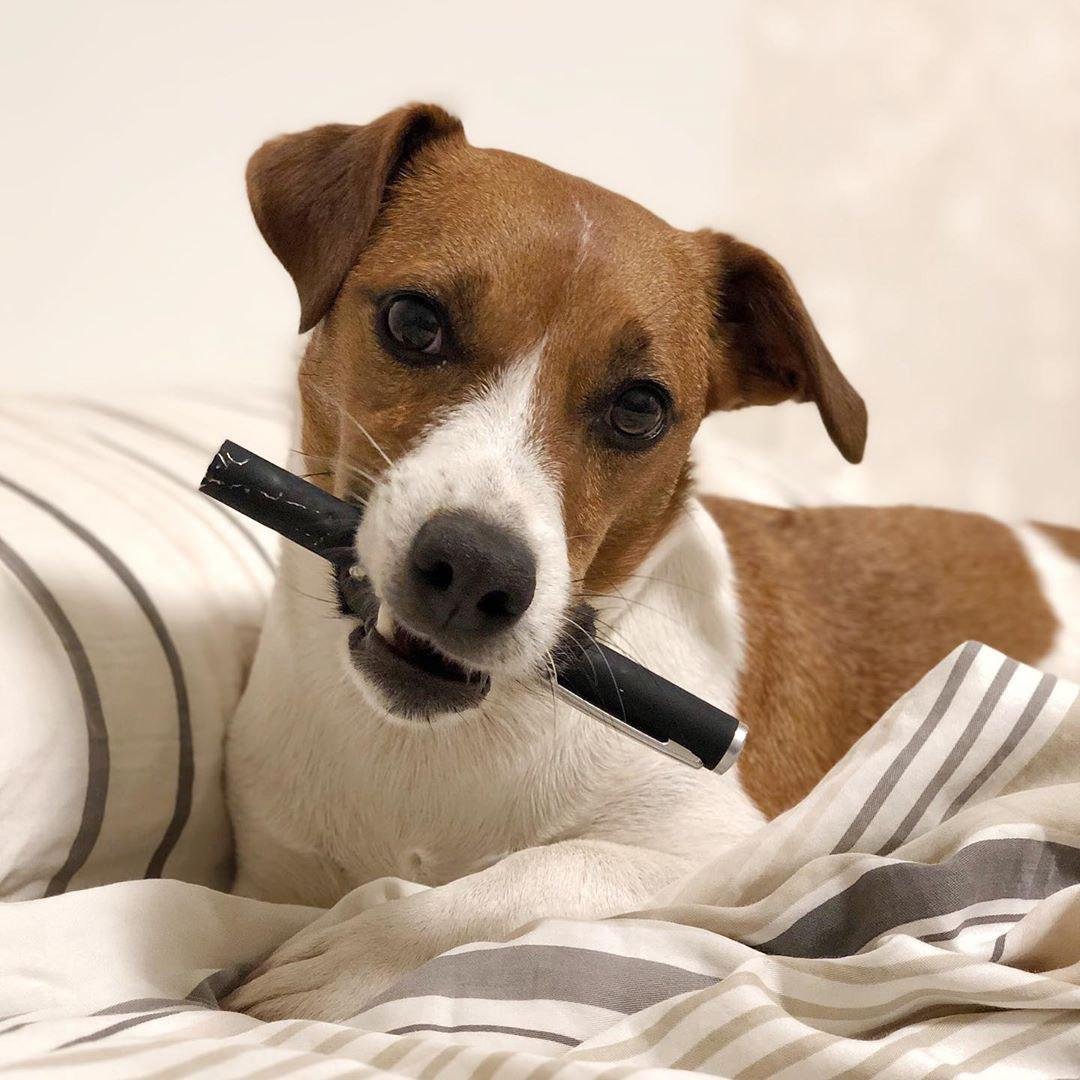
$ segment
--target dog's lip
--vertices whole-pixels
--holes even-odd
[[[356,621],[348,636],[349,660],[358,673],[379,690],[384,706],[390,713],[406,719],[430,719],[440,714],[459,713],[479,706],[491,688],[490,674],[447,654],[434,642],[403,624],[385,601],[378,596],[371,581],[356,564],[337,564],[335,574],[340,614]]]
[[[389,613],[381,615],[383,630],[378,629],[379,617],[356,625],[349,636],[350,660],[357,670],[379,690],[384,706],[390,714],[409,720],[431,720],[440,715],[459,713],[479,707],[490,690],[491,680],[487,674],[470,670],[442,655],[436,648],[417,636],[395,624],[392,632],[387,637]]]
[[[386,603],[382,601],[371,634],[373,639],[399,659],[430,677],[453,683],[480,683],[488,677],[485,672],[470,668],[444,653],[438,646],[427,638],[404,626],[395,616]]]

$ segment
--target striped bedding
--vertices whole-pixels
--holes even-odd
[[[0,899],[29,899],[129,878],[178,877],[219,888],[229,881],[229,833],[220,783],[222,734],[243,686],[272,578],[275,538],[193,490],[223,436],[246,440],[274,457],[286,449],[289,409],[273,391],[253,392],[244,399],[177,391],[128,399],[10,398],[0,403],[0,705],[4,733],[0,762]]]
[[[259,903],[173,880],[137,880],[0,907],[0,1065],[7,1075],[134,1077],[400,1075],[419,1079],[665,1076],[692,1069],[726,1077],[1080,1077],[1080,710],[1075,687],[973,643],[956,650],[895,705],[803,802],[631,917],[595,922],[550,920],[524,928],[511,940],[458,948],[418,969],[346,1024],[289,1021],[267,1024],[218,1009],[217,1002],[248,964],[315,919],[334,921],[419,887],[392,880],[369,883],[329,912]]]

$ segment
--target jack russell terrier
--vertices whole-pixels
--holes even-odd
[[[366,509],[355,541],[359,572],[343,591],[316,556],[286,544],[249,686],[227,735],[227,782],[238,853],[237,892],[269,900],[329,906],[366,881],[397,876],[435,888],[403,891],[331,928],[314,926],[277,950],[225,1004],[264,1018],[346,1019],[411,969],[461,943],[502,938],[539,917],[600,918],[630,911],[800,799],[886,708],[957,644],[971,638],[1069,677],[1080,675],[1080,531],[1041,525],[1010,526],[973,514],[907,507],[783,509],[693,495],[687,452],[707,413],[787,400],[814,402],[831,439],[849,462],[861,460],[868,425],[864,403],[838,369],[783,268],[762,251],[720,232],[679,232],[629,200],[518,155],[470,146],[458,120],[436,106],[402,107],[365,126],[327,125],[265,143],[248,164],[248,192],[258,227],[299,291],[302,331],[314,330],[300,368],[300,473]],[[748,723],[751,734],[738,766],[723,776],[689,768],[625,738],[556,698],[547,682],[555,650],[573,632],[590,633]]]

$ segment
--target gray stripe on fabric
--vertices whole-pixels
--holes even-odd
[[[993,963],[999,961],[1005,949],[1007,935],[1007,931],[998,937],[991,953],[990,959]]]
[[[104,1038],[163,1017],[174,1015],[178,1012],[186,1011],[198,1007],[193,1005],[189,1005],[182,1007],[176,1007],[150,1013],[133,1016],[86,1035],[70,1040],[54,1048],[54,1050],[64,1050],[77,1046],[98,1041]]]
[[[882,854],[889,854],[907,838],[930,804],[954,774],[982,731],[1019,666],[1017,661],[1006,657],[982,699],[948,754],[889,840],[877,850]]]
[[[203,979],[185,996],[187,1000],[200,1003],[215,1008],[219,1007],[221,1000],[240,985],[247,976],[259,966],[260,959],[232,965],[214,972]]]
[[[1012,753],[1034,723],[1044,708],[1058,682],[1057,677],[1048,673],[1043,675],[1032,697],[1003,743],[982,769],[956,798],[942,817],[942,821],[948,820],[958,812],[987,781],[990,777]]]
[[[126,587],[150,624],[163,652],[173,685],[177,708],[178,744],[177,788],[172,817],[156,850],[150,860],[144,878],[160,877],[166,860],[180,836],[191,810],[194,774],[194,758],[189,699],[180,657],[164,621],[146,590],[122,560],[94,534],[50,502],[6,477],[0,476],[0,483],[49,514],[88,545],[109,567]]]
[[[92,438],[102,445],[126,458],[136,461],[144,467],[160,476],[187,493],[194,494],[197,490],[197,482],[189,483],[156,461],[106,437],[93,433]],[[215,500],[203,497],[206,504],[219,513],[256,553],[260,559],[272,571],[275,566],[273,559],[262,546],[255,535],[234,512]]]
[[[419,1023],[389,1030],[386,1034],[395,1035],[403,1035],[426,1031],[446,1033],[465,1032],[486,1032],[515,1035],[538,1039],[573,1047],[580,1045],[581,1040],[565,1035],[546,1031],[507,1026],[486,1024],[439,1025]]]
[[[937,699],[918,728],[901,751],[895,756],[866,801],[834,848],[832,853],[847,852],[864,833],[900,779],[949,707],[981,647],[977,642],[967,642],[956,660]]]
[[[1012,924],[1017,922],[1024,917],[1026,913],[1013,913],[989,914],[968,918],[949,930],[925,935],[918,935],[918,939],[926,943],[934,943],[954,939],[967,928],[979,925]]]
[[[88,859],[102,827],[109,780],[110,756],[107,730],[97,683],[85,649],[74,627],[51,591],[15,550],[0,539],[0,557],[36,603],[62,644],[72,669],[81,698],[87,734],[87,785],[79,825],[64,862],[48,883],[44,895],[52,896],[63,892],[74,875]]]
[[[1071,1012],[1063,1016],[1052,1013],[1046,1016],[1029,1020],[1020,1031],[960,1060],[951,1059],[939,1065],[932,1071],[924,1074],[925,1080],[945,1080],[958,1076],[975,1076],[989,1074],[990,1067],[1005,1061],[1022,1051],[1057,1038],[1060,1032],[1047,1033],[1047,1028],[1058,1028],[1073,1029],[1076,1020]],[[1005,1075],[1016,1075],[1021,1070],[1014,1066],[1014,1070],[1007,1070]],[[1022,1070],[1030,1074],[1033,1070],[1029,1067]]]
[[[175,998],[153,997],[144,997],[116,1003],[96,1011],[90,1015],[101,1016],[129,1013],[144,1013],[148,1011],[166,1009],[184,1011],[204,1009],[213,1007],[190,998],[179,999]]]
[[[475,998],[491,1000],[559,1000],[600,1007],[630,1015],[667,998],[716,985],[718,979],[662,963],[593,950],[559,945],[520,945],[451,954],[433,959],[364,1006],[364,1011],[393,1000],[435,995],[450,998]]]
[[[1042,899],[1080,881],[1080,848],[1023,838],[986,839],[969,845],[939,864],[896,863],[869,870],[848,887],[805,914],[784,932],[754,947],[767,954],[823,958],[851,955],[881,934],[897,926],[958,911],[978,903],[1012,899]]]

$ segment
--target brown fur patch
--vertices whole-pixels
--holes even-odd
[[[1018,542],[1009,527],[981,515],[914,507],[777,509],[727,499],[705,498],[705,504],[721,526],[733,559],[746,636],[747,653],[738,709],[752,732],[740,761],[740,776],[749,795],[766,814],[773,816],[796,803],[891,704],[963,640],[978,639],[1023,662],[1036,663],[1050,649],[1058,623]]]
[[[1049,537],[1065,554],[1080,562],[1080,529],[1044,523],[1034,523],[1034,527]]]

